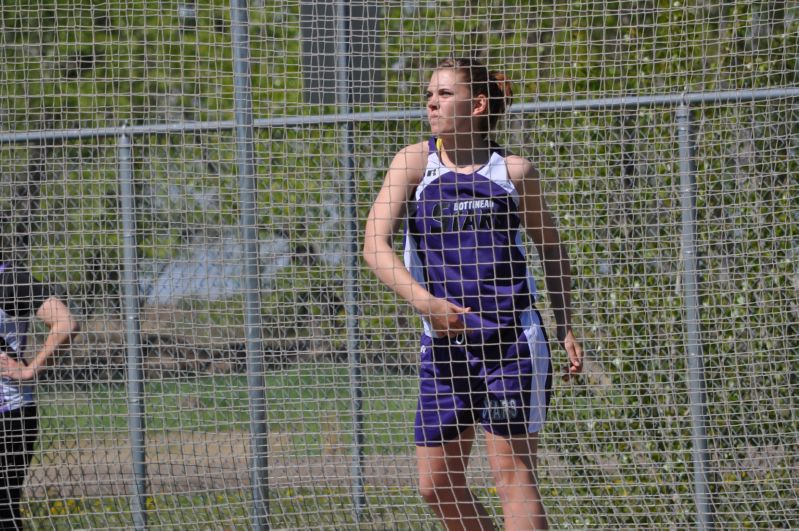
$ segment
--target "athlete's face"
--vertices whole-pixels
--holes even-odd
[[[454,69],[444,68],[435,71],[432,75],[426,94],[427,103],[426,107],[428,120],[433,134],[437,136],[458,133],[472,133],[473,117],[479,113],[479,104],[473,96],[469,84],[465,82],[461,74]]]

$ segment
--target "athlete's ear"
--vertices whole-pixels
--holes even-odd
[[[473,110],[472,112],[473,116],[477,116],[488,113],[488,97],[484,94],[481,93],[476,95],[473,99]]]

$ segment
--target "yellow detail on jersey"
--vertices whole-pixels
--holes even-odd
[[[436,147],[437,151],[441,152],[443,149],[443,142],[441,138],[437,138],[436,141]]]

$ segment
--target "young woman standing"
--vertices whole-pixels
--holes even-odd
[[[542,195],[538,173],[529,160],[507,153],[488,137],[510,102],[510,83],[477,61],[460,59],[441,62],[432,74],[427,91],[427,114],[432,134],[430,140],[406,146],[395,155],[366,222],[364,258],[377,277],[420,312],[425,327],[421,338],[420,389],[415,425],[415,439],[420,492],[448,529],[493,529],[489,514],[467,487],[466,469],[478,422],[483,427],[488,457],[502,506],[506,529],[546,529],[547,521],[536,483],[537,435],[545,419],[551,386],[552,372],[548,342],[535,303],[535,283],[529,274],[520,233],[523,229],[535,244],[543,264],[546,285],[557,324],[557,337],[568,355],[567,377],[582,371],[582,351],[570,324],[570,266],[566,250]],[[392,248],[392,237],[403,220],[405,224],[404,262]]]

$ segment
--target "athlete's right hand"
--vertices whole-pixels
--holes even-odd
[[[0,352],[0,377],[16,380],[29,380],[35,377],[36,371],[28,367],[25,363],[19,362],[9,356],[4,352]]]
[[[425,312],[427,318],[435,332],[440,335],[451,337],[456,337],[462,334],[466,331],[464,315],[470,312],[471,308],[464,308],[450,302],[445,299],[439,298],[432,298],[429,304],[429,308]]]

